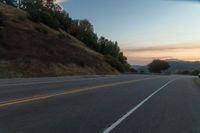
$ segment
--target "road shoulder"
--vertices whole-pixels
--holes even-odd
[[[199,88],[200,86],[200,78],[194,78],[194,81]]]

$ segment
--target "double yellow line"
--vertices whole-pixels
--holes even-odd
[[[67,90],[62,92],[51,93],[49,94],[43,95],[39,95],[23,98],[16,99],[4,101],[2,102],[0,102],[0,108],[3,107],[14,105],[22,103],[25,103],[34,101],[43,100],[59,96],[67,95],[77,93],[93,90],[100,88],[102,88],[114,86],[125,84],[136,82],[147,80],[159,78],[160,77],[156,77],[152,78],[146,78],[134,80],[119,82],[115,83],[111,83],[102,85],[95,86],[82,88],[76,89]]]

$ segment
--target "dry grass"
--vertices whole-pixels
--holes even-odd
[[[118,72],[110,66],[104,59],[102,55],[88,48],[81,42],[72,36],[65,32],[61,30],[56,31],[43,24],[35,23],[29,20],[27,13],[18,9],[8,6],[0,4],[0,11],[4,13],[8,19],[6,21],[5,26],[0,32],[1,37],[0,42],[0,75],[5,75],[2,77],[29,77],[48,76],[71,75],[96,74],[113,74]],[[37,30],[37,26],[41,29],[46,29],[49,34],[45,34]],[[62,37],[58,36],[62,33]]]
[[[195,78],[194,81],[200,88],[200,78]]]
[[[21,18],[25,18],[23,19],[27,18],[28,14],[28,13],[25,12],[16,8],[14,8],[11,6],[10,6],[3,4],[0,3],[0,10],[5,13],[9,20],[17,20]]]

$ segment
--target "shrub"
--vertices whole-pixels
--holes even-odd
[[[58,20],[54,17],[53,13],[52,13],[49,11],[42,11],[41,14],[40,18],[41,16],[41,20],[42,22],[50,27],[55,28],[53,29],[58,29],[59,28],[59,24]]]
[[[41,22],[40,13],[39,11],[35,10],[31,9],[33,10],[28,10],[29,14],[29,19],[35,22]]]
[[[129,70],[129,66],[128,68],[127,64],[123,64],[115,58],[111,57],[113,56],[107,55],[105,57],[106,62],[110,64],[110,65],[116,69],[121,72],[124,72]]]
[[[31,20],[35,22],[39,22],[43,23],[52,28],[57,29],[58,29],[60,25],[59,26],[59,21],[54,17],[54,13],[50,11],[42,10],[40,11],[36,9],[31,9],[33,10],[28,11],[30,15],[29,18]]]

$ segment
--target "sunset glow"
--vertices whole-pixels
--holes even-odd
[[[124,52],[125,54],[128,58],[130,63],[134,64],[138,64],[143,65],[147,64],[152,60],[157,58],[162,59],[175,59],[191,61],[200,61],[200,44],[199,46],[197,45],[198,46],[178,47],[174,47],[176,46],[170,47],[151,47],[147,48],[129,49],[124,49]]]
[[[183,60],[196,61],[200,61],[200,2],[191,1],[187,1],[159,0],[123,0],[125,1],[117,0],[118,1],[110,0],[101,1],[95,0],[67,0],[62,4],[65,10],[69,12],[74,19],[79,18],[85,19],[89,19],[94,25],[95,32],[100,36],[106,37],[114,41],[117,41],[120,47],[128,58],[128,62],[131,64],[145,64],[149,63],[152,59],[156,58],[165,59],[170,59],[170,58]]]

